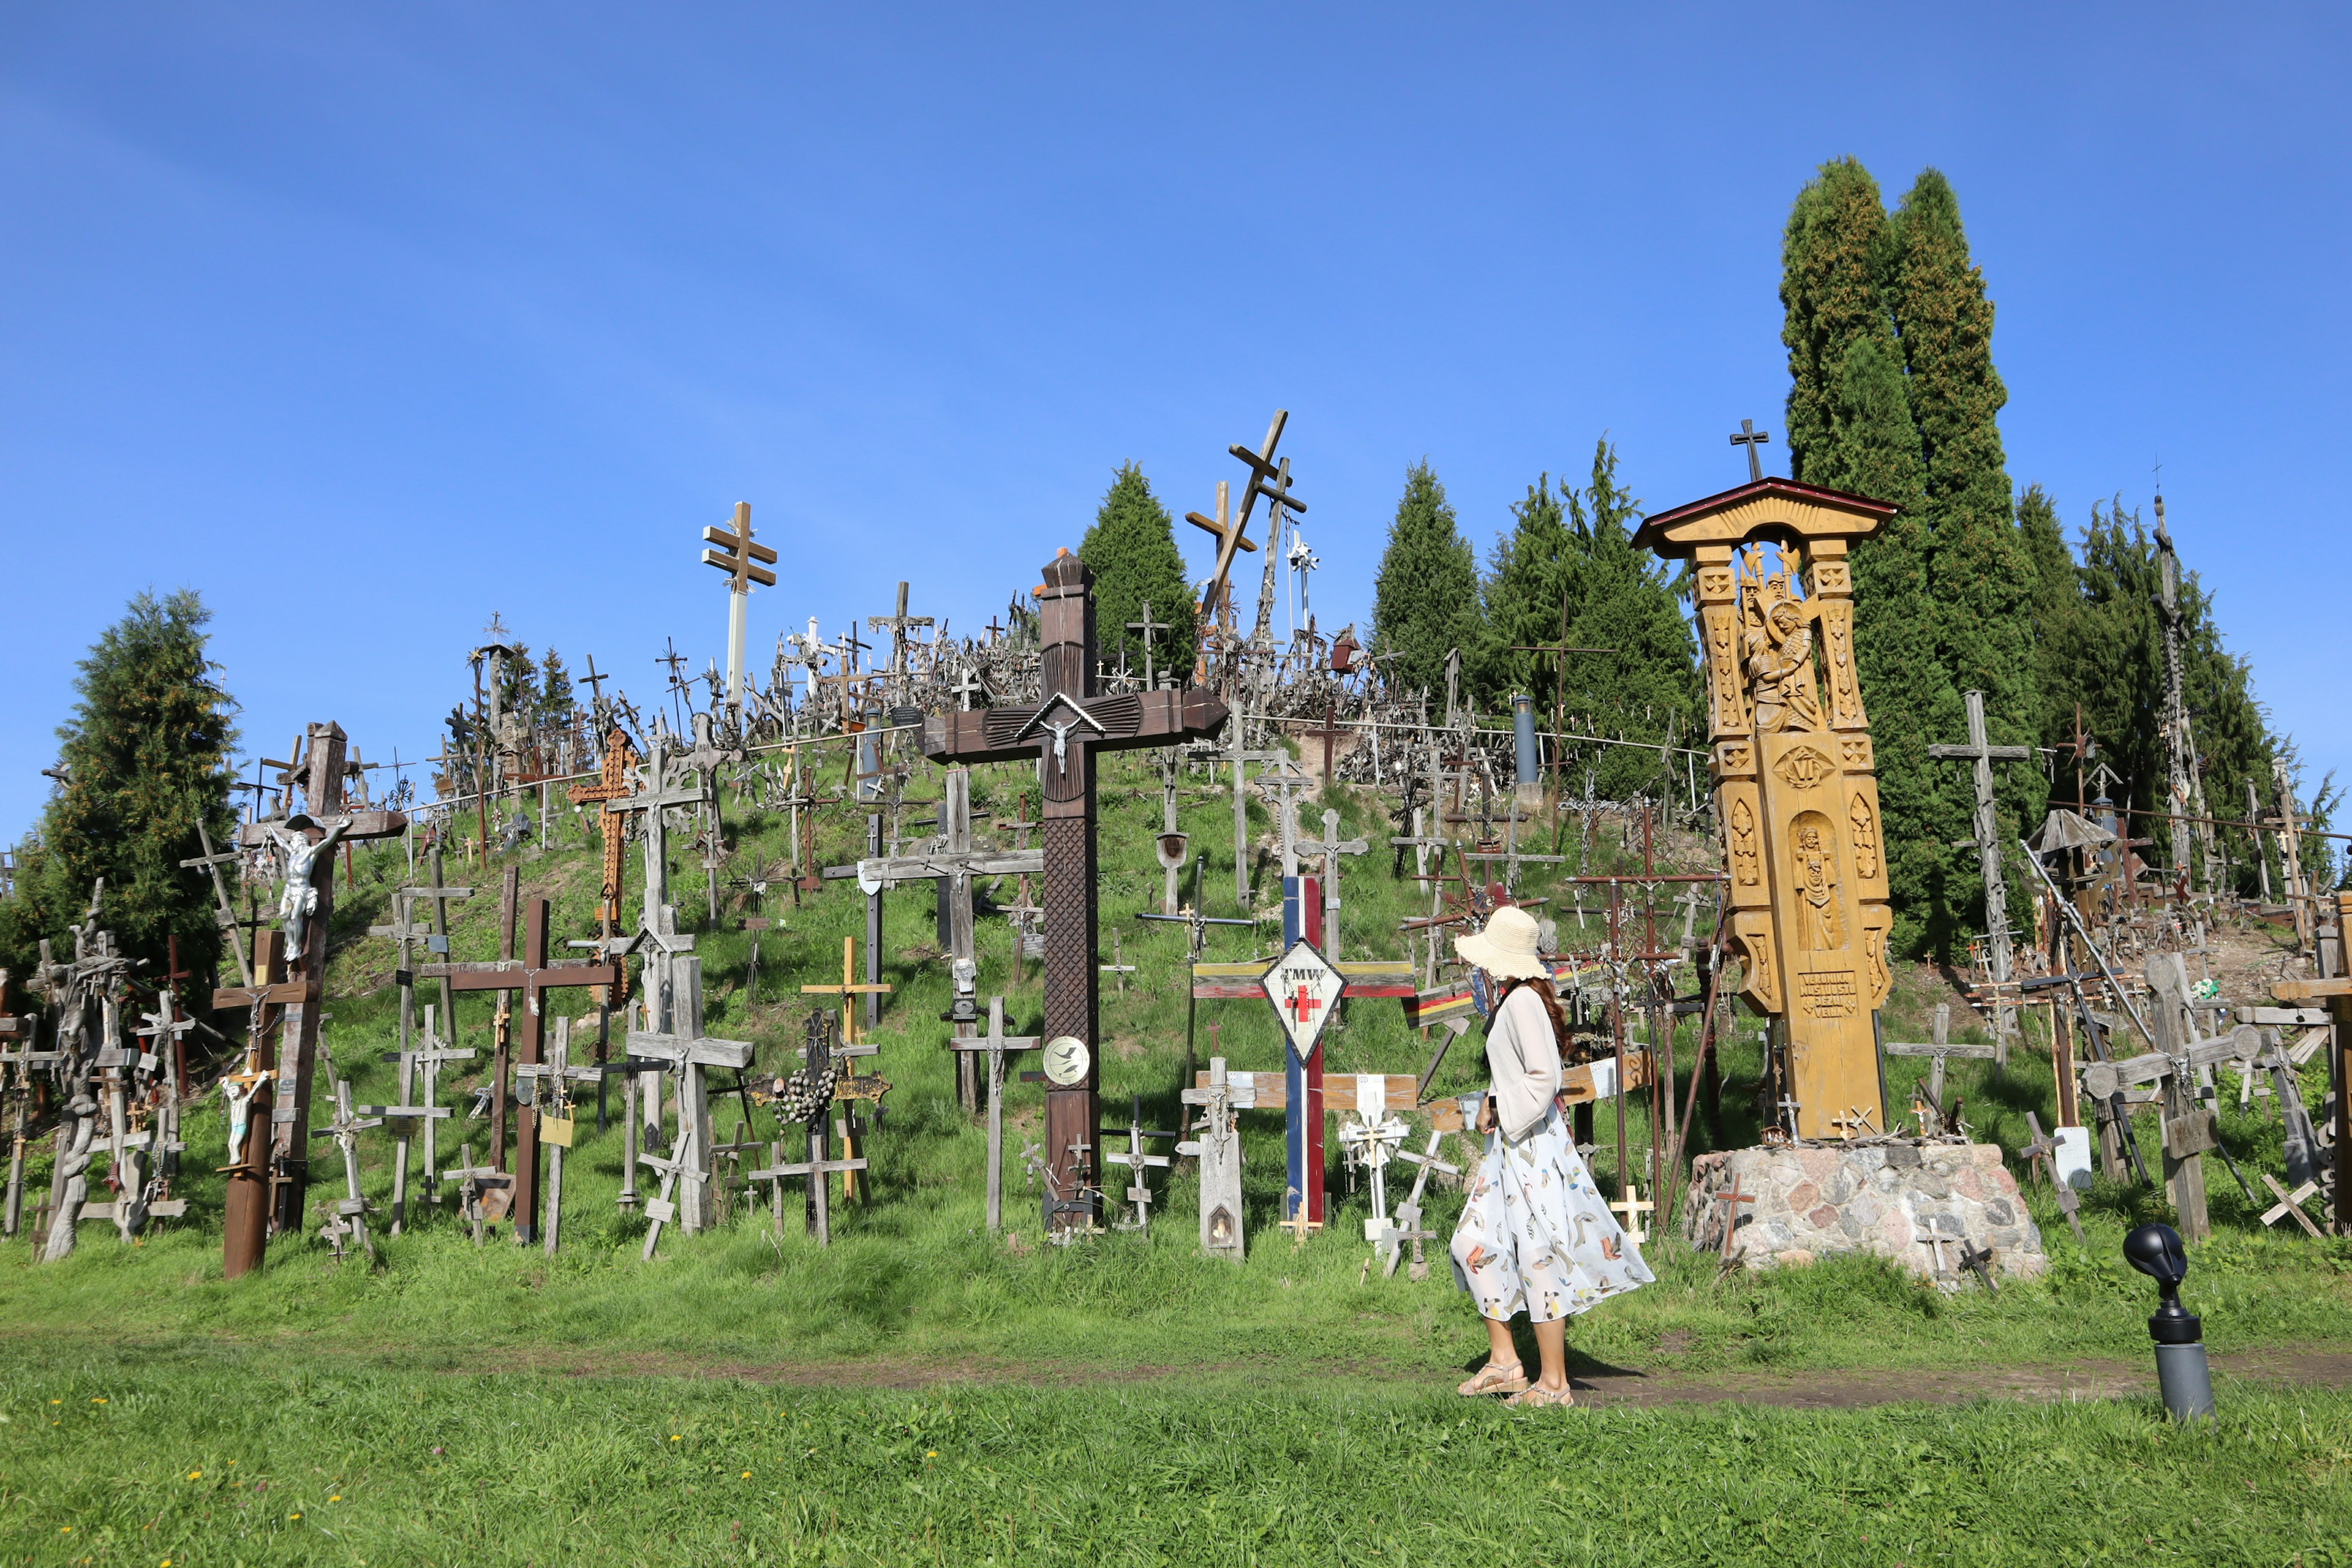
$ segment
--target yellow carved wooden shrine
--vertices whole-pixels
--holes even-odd
[[[1745,959],[1743,994],[1759,1012],[1780,1018],[1799,1136],[1830,1139],[1886,1131],[1874,1015],[1892,989],[1885,949],[1892,921],[1871,739],[1854,662],[1850,545],[1875,531],[1896,509],[1861,497],[1769,478],[1646,520],[1635,538],[1664,557],[1692,561],[1707,681],[1712,778],[1727,853],[1729,922]]]

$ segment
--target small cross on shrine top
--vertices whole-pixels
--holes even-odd
[[[1756,430],[1752,419],[1742,419],[1742,432],[1732,434],[1729,438],[1731,444],[1745,447],[1749,467],[1751,482],[1760,481],[1764,478],[1759,448],[1771,440],[1769,432]]]

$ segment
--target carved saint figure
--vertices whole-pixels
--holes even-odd
[[[1801,818],[1796,829],[1800,901],[1798,915],[1800,946],[1811,951],[1831,951],[1843,946],[1837,901],[1839,885],[1832,855],[1823,842],[1820,826]]]
[[[1752,625],[1746,636],[1746,666],[1750,679],[1757,732],[1763,733],[1791,728],[1816,729],[1822,724],[1811,662],[1813,631],[1806,606],[1785,596],[1773,603],[1759,625]]]

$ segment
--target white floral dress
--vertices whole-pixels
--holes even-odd
[[[1524,1310],[1535,1322],[1552,1321],[1584,1311],[1606,1299],[1653,1281],[1654,1277],[1607,1206],[1555,1101],[1527,1134],[1514,1140],[1500,1130],[1491,1132],[1450,1247],[1457,1279],[1485,1319],[1506,1322]],[[1502,1042],[1490,1034],[1490,1058]]]

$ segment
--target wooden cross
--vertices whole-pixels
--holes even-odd
[[[1724,1228],[1719,1251],[1719,1263],[1726,1268],[1735,1261],[1734,1238],[1740,1217],[1738,1205],[1756,1203],[1758,1195],[1744,1193],[1741,1188],[1741,1178],[1735,1173],[1734,1183],[1727,1191],[1714,1194],[1713,1201],[1725,1206]],[[1744,1246],[1740,1248],[1739,1255],[1744,1255]]]
[[[1760,482],[1764,477],[1761,467],[1759,448],[1771,440],[1769,432],[1756,430],[1752,419],[1742,419],[1742,431],[1729,436],[1730,444],[1746,448],[1751,483]]]
[[[1935,743],[1927,748],[1931,759],[1967,762],[1972,766],[1974,791],[1973,838],[1979,856],[1987,931],[1995,985],[2006,986],[2014,980],[2012,942],[2006,910],[2006,882],[1991,765],[1994,761],[2030,761],[2035,753],[2031,746],[1994,746],[1989,742],[1983,693],[1975,689],[1965,693],[1969,741],[1965,744]],[[2002,1000],[1995,1007],[1996,1075],[2005,1064],[2006,1042],[2013,1026],[2010,1005]]]
[[[1872,1110],[1850,1106],[1845,1115],[1830,1119],[1832,1126],[1839,1129],[1842,1139],[1849,1142],[1857,1137],[1875,1135],[1878,1130],[1874,1125],[1874,1114]]]
[[[1236,1113],[1255,1105],[1255,1081],[1246,1077],[1238,1083],[1227,1072],[1225,1058],[1213,1055],[1204,1086],[1184,1088],[1179,1095],[1183,1103],[1201,1108],[1202,1117],[1192,1129],[1195,1136],[1175,1145],[1177,1154],[1196,1157],[1199,1163],[1200,1209],[1199,1245],[1207,1256],[1239,1262],[1245,1258],[1245,1209],[1243,1194],[1242,1149]],[[1215,1027],[1212,1027],[1213,1051]]]
[[[1149,1169],[1168,1169],[1172,1163],[1172,1156],[1148,1153],[1145,1140],[1155,1139],[1181,1140],[1181,1132],[1147,1130],[1141,1126],[1139,1094],[1133,1100],[1130,1123],[1125,1131],[1129,1144],[1126,1151],[1106,1151],[1104,1160],[1127,1166],[1131,1176],[1124,1195],[1132,1207],[1132,1220],[1117,1227],[1139,1231],[1148,1228],[1150,1205],[1153,1198],[1145,1179]]]
[[[1918,1243],[1930,1248],[1933,1273],[1940,1275],[1955,1271],[1944,1255],[1945,1247],[1965,1247],[1965,1237],[1945,1234],[1941,1228],[1945,1216],[1938,1215],[1931,1216],[1915,1240]]]
[[[572,1112],[571,1085],[574,1082],[602,1082],[605,1075],[599,1065],[573,1066],[570,1059],[572,1019],[560,1016],[555,1021],[551,1042],[544,1064],[525,1064],[515,1068],[517,1080],[532,1086],[531,1103],[538,1116],[541,1133],[551,1151],[544,1208],[544,1251],[551,1258],[558,1248],[560,1214],[566,1152],[574,1145],[576,1120]]]
[[[2079,1218],[2079,1198],[2072,1184],[2057,1174],[2054,1154],[2060,1145],[2041,1128],[2036,1112],[2029,1110],[2025,1117],[2033,1138],[2018,1152],[2033,1167],[2039,1167],[2053,1186],[2061,1210],[2080,1244],[2088,1247]]]
[[[902,580],[897,584],[897,615],[889,616],[868,616],[868,629],[879,630],[887,626],[891,630],[893,644],[891,668],[894,674],[903,678],[907,670],[908,650],[915,641],[910,633],[919,628],[931,627],[935,623],[933,617],[908,615],[909,584]]]
[[[535,899],[529,900],[523,959],[426,966],[418,973],[426,977],[446,977],[456,990],[520,991],[524,1005],[514,1046],[517,1063],[536,1068],[542,1062],[544,993],[559,987],[616,984],[620,966],[614,961],[590,963],[551,961],[549,954],[550,900]],[[517,1116],[513,1205],[517,1237],[526,1243],[536,1239],[541,1134],[539,1112],[526,1104]],[[505,1085],[494,1070],[492,1094],[503,1122]],[[499,1130],[501,1146],[493,1151],[492,1164],[500,1164],[503,1155],[502,1125]]]
[[[1625,1196],[1607,1205],[1621,1215],[1621,1223],[1628,1240],[1638,1247],[1649,1240],[1648,1233],[1643,1228],[1640,1215],[1656,1210],[1655,1202],[1640,1198],[1638,1185],[1628,1182]]]
[[[1336,700],[1327,693],[1327,710],[1324,723],[1321,727],[1304,731],[1304,735],[1320,738],[1322,742],[1323,760],[1321,784],[1328,789],[1333,779],[1335,742],[1350,731],[1336,724]]]
[[[1003,1105],[1004,1057],[1008,1054],[1038,1048],[1043,1043],[1041,1037],[1007,1037],[1004,1032],[1004,998],[999,996],[990,999],[988,1034],[950,1042],[956,1051],[984,1054],[986,1058],[987,1131],[986,1222],[992,1232],[1002,1227],[1003,1125]]]
[[[729,646],[728,705],[730,712],[740,714],[748,595],[753,584],[773,587],[778,578],[761,563],[772,565],[779,560],[775,549],[754,542],[749,502],[738,502],[734,511],[732,530],[713,526],[704,528],[703,542],[719,548],[703,550],[701,563],[725,572],[730,578],[730,618]]]
[[[637,760],[625,731],[616,723],[604,737],[597,782],[572,785],[569,794],[574,805],[599,805],[607,808],[598,814],[603,850],[598,910],[600,936],[609,940],[621,934],[625,867],[625,819],[610,809],[612,803],[626,800],[633,793],[630,773]],[[626,972],[597,999],[607,1007],[620,1007],[627,999]]]
[[[1242,744],[1242,725],[1235,723],[1227,733],[1227,747],[1217,758],[1233,768],[1232,798],[1234,811],[1234,873],[1237,907],[1245,910],[1251,907],[1249,837],[1247,823],[1246,768],[1249,763],[1274,762],[1277,757],[1287,761],[1287,753],[1279,750],[1251,752]]]
[[[1323,945],[1328,956],[1336,960],[1340,954],[1340,940],[1339,925],[1340,855],[1360,856],[1368,852],[1369,843],[1361,837],[1342,841],[1339,837],[1339,812],[1327,807],[1323,814],[1323,839],[1297,842],[1297,851],[1322,858]]]
[[[513,1178],[493,1166],[474,1166],[468,1143],[461,1145],[459,1164],[439,1173],[439,1180],[455,1183],[460,1198],[460,1218],[471,1225],[476,1247],[484,1246],[486,1226],[505,1216]]]
[[[1217,563],[1203,589],[1202,606],[1204,612],[1224,623],[1230,623],[1231,608],[1228,575],[1233,555],[1236,551],[1255,552],[1258,546],[1245,536],[1246,519],[1237,527],[1231,519],[1229,481],[1218,480],[1216,489],[1216,516],[1213,519],[1195,511],[1186,513],[1186,521],[1210,533],[1217,542]]]
[[[310,1092],[316,1060],[321,995],[334,898],[331,853],[332,843],[394,837],[406,830],[407,817],[397,811],[344,812],[341,793],[346,735],[337,724],[327,722],[309,725],[303,789],[307,812],[278,823],[249,823],[240,829],[238,845],[248,849],[288,841],[300,846],[289,854],[299,872],[283,902],[295,992],[271,997],[286,1007],[271,1112],[273,1201],[268,1217],[281,1233],[300,1229],[309,1170]],[[224,1237],[225,1258],[240,1254],[257,1259],[262,1250],[259,1236]],[[250,1005],[247,987],[214,1000],[215,1007]]]
[[[433,1201],[438,1201],[438,1176],[436,1121],[454,1114],[437,1101],[437,1078],[442,1062],[473,1060],[479,1055],[474,1047],[452,1048],[444,1045],[436,1033],[438,1016],[435,1005],[426,1004],[424,1012],[421,1047],[383,1053],[381,1060],[400,1065],[400,1105],[363,1108],[364,1113],[401,1121],[396,1144],[394,1232],[403,1226],[406,1167],[413,1121],[422,1121],[424,1170],[428,1184],[436,1184]]]
[[[2324,1239],[2324,1233],[2301,1205],[2320,1190],[2318,1181],[2306,1181],[2291,1192],[2266,1170],[2261,1173],[2263,1180],[2279,1202],[2261,1215],[2262,1223],[2266,1226],[2273,1226],[2281,1219],[2292,1215],[2314,1239]]]
[[[1384,1277],[1392,1277],[1402,1253],[1402,1244],[1410,1242],[1414,1255],[1408,1279],[1418,1282],[1427,1278],[1429,1268],[1421,1246],[1433,1235],[1422,1227],[1423,1191],[1433,1170],[1458,1176],[1462,1167],[1436,1158],[1444,1132],[1433,1127],[1425,1152],[1399,1150],[1397,1157],[1419,1167],[1406,1200],[1396,1206],[1396,1224],[1387,1233]]]
[[[1117,975],[1119,994],[1124,996],[1126,990],[1126,976],[1137,972],[1136,966],[1125,964],[1120,948],[1120,937],[1117,930],[1113,931],[1114,962],[1108,964],[1097,964],[1098,973],[1113,973]]]
[[[338,1079],[335,1087],[336,1114],[327,1126],[311,1130],[311,1137],[333,1136],[341,1152],[346,1174],[346,1196],[336,1205],[335,1219],[323,1232],[340,1257],[344,1235],[352,1237],[372,1265],[377,1260],[374,1247],[366,1228],[365,1216],[369,1207],[362,1194],[358,1159],[358,1135],[361,1131],[383,1124],[381,1117],[366,1117],[352,1106],[351,1086],[347,1080]]]
[[[1082,1083],[1048,1089],[1046,1130],[1055,1197],[1066,1202],[1096,1185],[1091,1171],[1073,1164],[1074,1148],[1087,1155],[1099,1142],[1096,786],[1097,752],[1171,744],[1214,734],[1227,718],[1223,703],[1196,689],[1097,696],[1092,689],[1095,647],[1091,572],[1066,549],[1045,568],[1039,623],[1041,700],[1036,706],[931,716],[923,724],[923,751],[936,763],[1034,761],[1043,773],[1045,933],[1045,1033],[1048,1038],[1071,1035],[1087,1045],[1091,1058]],[[1098,1216],[1063,1209],[1054,1215],[1057,1230]]]
[[[1144,683],[1146,689],[1156,689],[1154,657],[1156,634],[1171,629],[1167,623],[1155,623],[1152,616],[1152,606],[1147,595],[1142,607],[1142,616],[1139,620],[1125,623],[1126,629],[1139,632],[1142,637],[1145,667]]]
[[[243,943],[238,938],[238,922],[220,868],[238,861],[243,856],[235,847],[216,852],[210,838],[207,826],[199,818],[196,826],[203,854],[179,862],[181,868],[204,868],[209,875],[216,900],[215,921],[226,936],[237,964],[242,984],[252,984],[252,970]]]
[[[705,1070],[711,1067],[727,1067],[740,1073],[751,1065],[755,1048],[747,1043],[701,1036],[700,960],[688,958],[680,964],[688,1034],[632,1030],[626,1039],[631,1057],[659,1062],[678,1077],[679,1131],[670,1161],[640,1154],[639,1161],[663,1173],[659,1195],[645,1205],[650,1225],[643,1256],[651,1258],[663,1224],[679,1218],[689,1234],[706,1228],[710,1221],[709,1185],[712,1173],[710,1114]],[[683,1212],[671,1200],[682,1173],[688,1187],[681,1194]]]
[[[51,1066],[65,1059],[66,1053],[58,1050],[41,1051],[34,1048],[37,1016],[16,1014],[8,973],[0,969],[0,1037],[20,1042],[13,1051],[0,1050],[0,1089],[10,1087],[6,1069],[13,1067],[15,1110],[4,1219],[0,1217],[0,1233],[14,1237],[21,1228],[24,1167],[27,1145],[26,1131],[33,1093],[32,1068]]]
[[[821,994],[839,996],[842,1009],[841,1038],[845,1046],[857,1044],[856,997],[862,995],[889,994],[893,988],[887,984],[870,983],[860,984],[856,981],[856,937],[844,937],[843,981],[838,984],[803,984],[802,994]]]
[[[1947,1131],[1948,1108],[1944,1094],[1947,1059],[1954,1057],[1969,1059],[1993,1059],[1997,1047],[1991,1045],[1956,1044],[1949,1041],[1950,1004],[1938,1003],[1932,1015],[1933,1039],[1928,1043],[1886,1041],[1884,1045],[1885,1054],[1894,1057],[1928,1057],[1932,1059],[1927,1093],[1934,1125],[1922,1131],[1935,1133]]]

